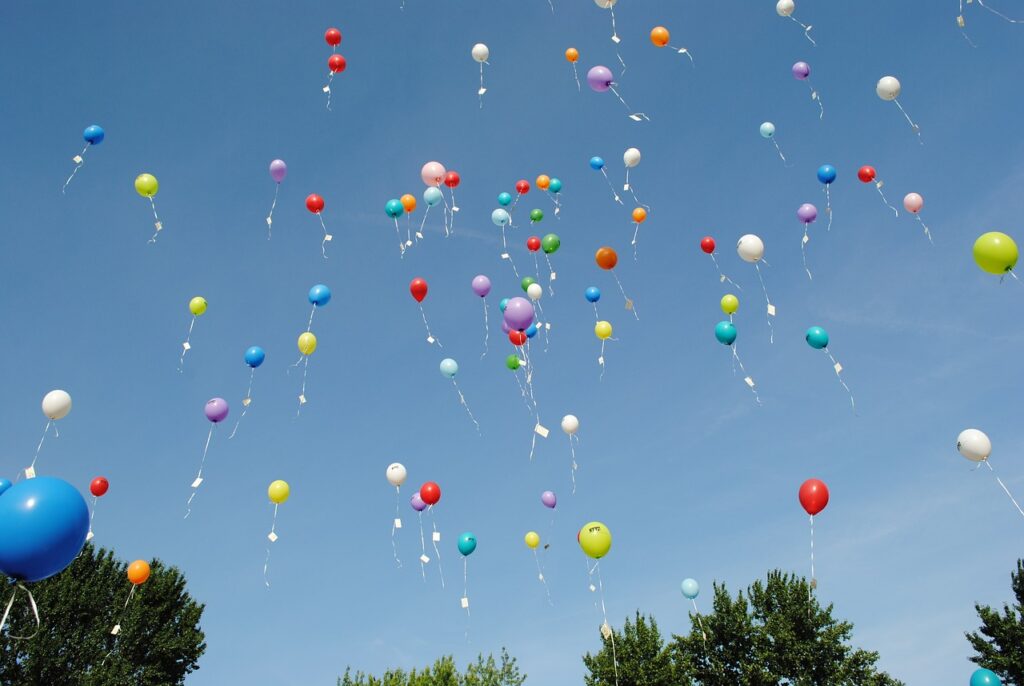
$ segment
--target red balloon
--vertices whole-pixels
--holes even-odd
[[[829,492],[825,483],[817,479],[809,479],[802,484],[799,490],[799,499],[802,506],[809,515],[813,516],[824,510],[828,503],[829,499]]]
[[[526,245],[531,252],[537,252],[541,247],[541,241],[539,237],[535,236],[532,236],[527,239]]]
[[[107,479],[103,477],[96,477],[90,484],[90,493],[96,497],[101,497],[109,490],[109,483]]]
[[[439,485],[434,482],[430,482],[428,481],[421,486],[420,493],[420,498],[429,505],[433,505],[440,501],[441,495],[441,491]]]
[[[516,182],[515,187],[519,194],[524,195],[528,193],[530,189],[530,183],[524,179],[522,179]]]
[[[413,279],[410,283],[409,289],[412,296],[417,302],[422,302],[426,296],[428,291],[428,283],[423,279],[418,277]]]
[[[860,168],[857,174],[859,179],[864,183],[871,183],[876,177],[876,171],[873,167],[865,165]]]
[[[714,252],[716,245],[714,239],[710,236],[706,236],[701,240],[700,245],[702,251],[708,254],[712,254]]]
[[[453,171],[448,171],[444,178],[444,184],[450,188],[454,188],[458,186],[461,180],[460,176],[457,172]]]
[[[528,337],[525,332],[517,330],[513,330],[509,332],[509,339],[512,344],[518,347],[524,345]]]
[[[332,73],[338,73],[342,72],[346,69],[347,63],[344,57],[339,54],[334,54],[329,57],[328,64],[329,68]]]
[[[328,45],[335,46],[339,45],[342,39],[342,35],[340,31],[336,28],[331,27],[327,30],[325,34],[325,39]]]
[[[310,194],[306,199],[305,203],[308,210],[315,214],[319,214],[324,208],[324,199],[320,196],[316,194]]]

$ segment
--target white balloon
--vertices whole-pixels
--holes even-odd
[[[623,155],[623,160],[626,167],[633,168],[639,164],[641,160],[641,152],[636,148],[628,148]]]
[[[737,251],[741,259],[749,263],[755,263],[761,260],[764,254],[764,243],[759,237],[753,234],[748,234],[741,237],[737,244]]]
[[[987,435],[981,431],[976,429],[966,429],[959,434],[957,441],[957,450],[967,459],[976,462],[984,461],[988,458],[991,452],[992,448],[991,442]]]
[[[51,420],[58,420],[64,418],[70,411],[72,407],[72,401],[70,395],[64,390],[57,389],[49,392],[44,396],[41,405],[43,413]]]
[[[573,435],[578,431],[580,423],[578,419],[575,415],[569,414],[564,416],[561,422],[561,429],[568,435]]]
[[[391,485],[397,487],[401,486],[405,481],[407,477],[407,470],[402,464],[397,462],[389,465],[386,471],[386,478]]]
[[[894,76],[884,76],[878,82],[876,86],[876,92],[879,98],[885,101],[892,101],[899,97],[901,90],[901,84]]]
[[[605,9],[610,9],[616,4],[618,0],[594,0],[595,4],[600,8]]]
[[[776,7],[777,15],[784,17],[788,17],[792,15],[795,9],[795,4],[794,0],[778,0]]]
[[[484,43],[477,43],[472,47],[471,53],[474,60],[480,63],[486,62],[489,57],[489,49]]]
[[[542,297],[543,293],[543,288],[540,284],[536,283],[531,283],[528,287],[526,292],[529,298],[534,301],[538,301]]]

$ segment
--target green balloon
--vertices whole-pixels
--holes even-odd
[[[540,222],[544,218],[544,213],[539,209],[534,209],[530,211],[530,219],[532,223]]]
[[[552,233],[544,236],[541,242],[542,249],[547,254],[553,254],[560,248],[560,239],[556,234]]]
[[[510,354],[506,359],[506,365],[508,369],[513,371],[517,370],[520,366],[520,361],[516,354]]]
[[[529,286],[537,282],[534,277],[527,276],[522,279],[521,283],[521,287],[524,292],[528,291]]]
[[[976,241],[973,247],[973,256],[979,267],[986,272],[994,274],[1004,274],[1012,270],[1018,260],[1018,248],[1011,237],[1001,232],[989,232],[980,236]]]

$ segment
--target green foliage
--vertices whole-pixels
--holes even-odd
[[[646,617],[637,612],[633,623],[627,618],[621,632],[612,629],[612,635],[606,638],[602,636],[602,649],[595,655],[587,654],[582,658],[589,674],[585,676],[586,686],[599,686],[616,683],[616,661],[619,686],[673,686],[677,683],[674,677],[674,667],[671,652],[667,650],[655,620],[651,617]]]
[[[198,668],[197,660],[205,650],[204,635],[198,625],[204,607],[196,603],[185,590],[185,579],[178,570],[153,560],[150,580],[138,587],[128,607],[123,608],[132,585],[126,579],[127,564],[115,559],[112,552],[86,545],[79,557],[62,573],[29,586],[36,600],[42,622],[38,635],[28,641],[5,638],[0,643],[0,684],[58,684],[72,686],[168,686],[183,684],[186,675]],[[31,635],[36,623],[20,591],[9,627],[4,630],[9,635]],[[109,632],[119,622],[122,630],[116,638]]]
[[[338,686],[523,686],[527,675],[521,674],[515,659],[508,655],[507,651],[503,648],[498,663],[491,654],[485,659],[481,654],[475,663],[468,665],[465,673],[460,673],[452,657],[448,656],[436,660],[434,664],[419,671],[406,672],[400,669],[386,671],[381,678],[359,672],[352,674],[350,667],[337,682]]]
[[[1024,560],[1018,560],[1016,571],[1011,573],[1011,585],[1016,601],[1014,605],[1004,604],[1001,612],[993,608],[976,604],[975,608],[982,622],[979,632],[972,632],[965,634],[977,654],[970,659],[980,666],[991,670],[998,675],[1006,686],[1024,686]]]

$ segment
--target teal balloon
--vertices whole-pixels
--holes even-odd
[[[429,207],[433,207],[442,201],[443,197],[439,188],[432,186],[427,188],[426,188],[423,194],[423,198]]]
[[[826,331],[822,327],[814,326],[807,330],[805,338],[807,342],[812,348],[820,350],[826,348],[829,342],[829,337]]]
[[[465,532],[459,536],[458,543],[458,551],[464,556],[468,556],[474,552],[477,546],[477,540],[474,534],[470,532]]]
[[[686,578],[681,584],[681,593],[688,599],[694,600],[699,595],[699,584],[694,578]]]
[[[551,177],[548,190],[552,193],[559,193],[563,185],[559,178]]]
[[[385,211],[388,216],[392,218],[396,218],[400,216],[404,213],[404,208],[399,199],[390,199],[385,206]]]
[[[454,359],[446,358],[440,363],[439,368],[440,372],[445,378],[453,379],[456,375],[458,371],[458,364]]]
[[[504,192],[500,192],[497,198],[498,203],[503,207],[506,207],[511,204],[513,199],[510,193]]]
[[[975,671],[972,675],[970,681],[970,686],[1001,686],[1002,683],[998,676],[993,671],[982,668]]]
[[[733,323],[729,321],[720,321],[715,328],[715,336],[718,341],[725,345],[732,345],[737,337],[737,330]]]

